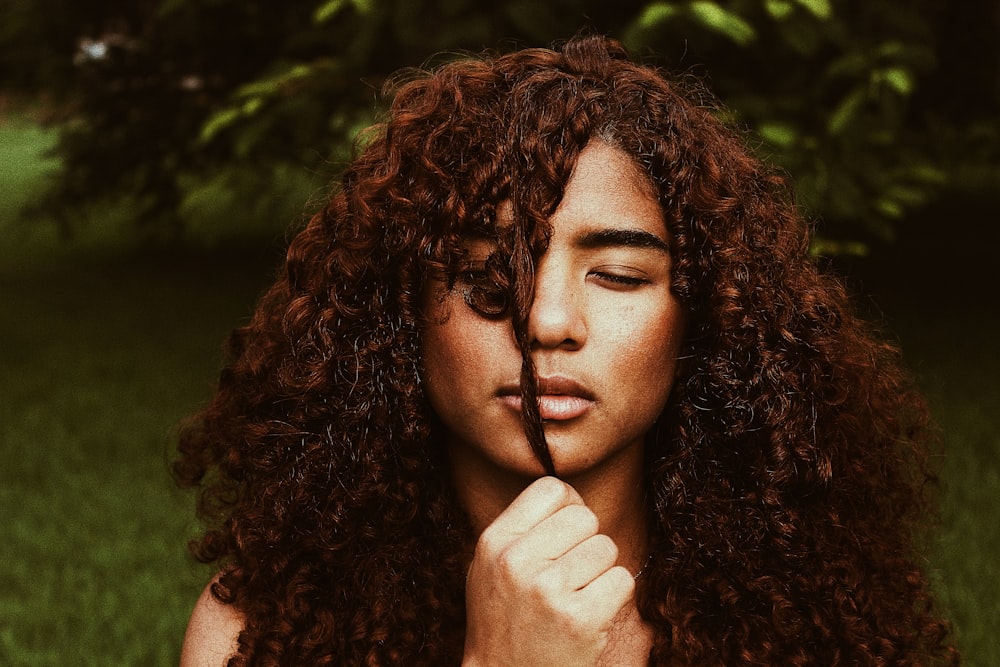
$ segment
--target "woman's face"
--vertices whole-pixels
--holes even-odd
[[[618,148],[594,140],[582,151],[562,201],[551,219],[552,237],[537,265],[535,295],[526,326],[539,382],[539,406],[547,442],[558,474],[567,479],[641,457],[644,437],[665,405],[672,386],[685,320],[684,311],[670,290],[671,275],[665,222],[651,188],[629,156]],[[430,319],[423,336],[423,370],[429,402],[446,429],[445,440],[454,466],[473,466],[487,474],[494,472],[529,477],[545,474],[521,427],[519,378],[521,359],[509,319],[487,320],[467,306],[461,281],[449,292],[443,282],[434,282],[425,297]],[[470,271],[484,263],[492,248],[484,241],[469,244]]]

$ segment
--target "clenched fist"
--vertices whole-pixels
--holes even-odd
[[[610,538],[599,533],[598,520],[572,487],[550,476],[531,483],[480,535],[468,576],[466,596],[467,630],[463,664],[467,667],[528,667],[535,665],[547,667],[595,665],[607,646],[615,617],[633,597],[635,582],[626,568],[616,565],[619,550]]]

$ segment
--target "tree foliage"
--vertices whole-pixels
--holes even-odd
[[[928,198],[948,177],[938,165],[938,146],[927,134],[937,101],[920,94],[940,63],[935,49],[948,13],[946,0],[916,0],[904,7],[893,0],[678,0],[600,2],[593,0],[501,0],[485,5],[477,0],[288,0],[279,4],[228,0],[150,0],[144,3],[80,1],[54,13],[27,2],[13,7],[6,28],[0,30],[0,71],[14,88],[46,87],[71,109],[58,150],[64,169],[39,210],[70,232],[103,204],[128,202],[141,226],[161,235],[228,220],[288,219],[291,210],[345,161],[356,133],[378,115],[383,84],[399,69],[450,58],[465,50],[547,44],[585,27],[619,37],[634,51],[675,70],[704,76],[738,125],[748,129],[761,154],[790,172],[806,209],[824,220],[829,250],[852,250],[850,240],[891,237],[893,224]]]
[[[855,252],[860,246],[842,241],[863,236],[890,239],[894,222],[919,205],[945,180],[912,116],[912,101],[921,78],[931,73],[936,63],[928,4],[901,13],[898,3],[875,0],[733,0],[724,6],[711,2],[651,3],[625,35],[631,45],[676,43],[678,35],[691,35],[684,58],[699,63],[725,63],[710,69],[711,82],[738,120],[760,136],[762,154],[794,175],[800,201],[814,214],[839,225],[840,244],[827,237],[826,249]]]

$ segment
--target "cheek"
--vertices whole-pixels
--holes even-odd
[[[675,378],[686,319],[678,303],[672,302],[670,307],[665,309],[661,307],[658,314],[642,319],[640,326],[633,328],[629,333],[629,341],[627,347],[627,371],[634,380],[636,387],[644,387],[643,391],[660,401],[665,402]]]
[[[450,332],[447,324],[433,324],[426,328],[423,338],[422,361],[424,378],[427,392],[432,401],[456,382],[455,369],[462,367],[458,359],[463,356],[463,352],[460,348],[456,350],[456,342]]]
[[[452,400],[457,395],[491,390],[497,371],[503,368],[508,347],[513,341],[502,322],[494,322],[480,317],[467,308],[463,302],[446,308],[447,317],[443,321],[435,314],[436,319],[426,326],[423,335],[422,363],[426,390],[433,402]]]
[[[453,300],[441,283],[435,282],[424,293],[424,309],[426,320],[421,337],[421,364],[426,383],[433,389],[439,384],[438,377],[448,377],[455,362],[456,357],[462,354],[460,347],[461,337],[456,335],[456,329],[461,329],[461,324],[456,325],[456,317],[461,315],[457,310]]]

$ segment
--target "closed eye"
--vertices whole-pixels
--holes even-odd
[[[485,262],[477,262],[465,266],[460,269],[457,275],[457,280],[461,283],[473,286],[481,286],[487,281],[488,277]]]
[[[619,270],[614,271],[601,269],[591,271],[589,275],[593,276],[596,280],[613,288],[620,288],[637,287],[648,284],[652,281],[637,274]]]

